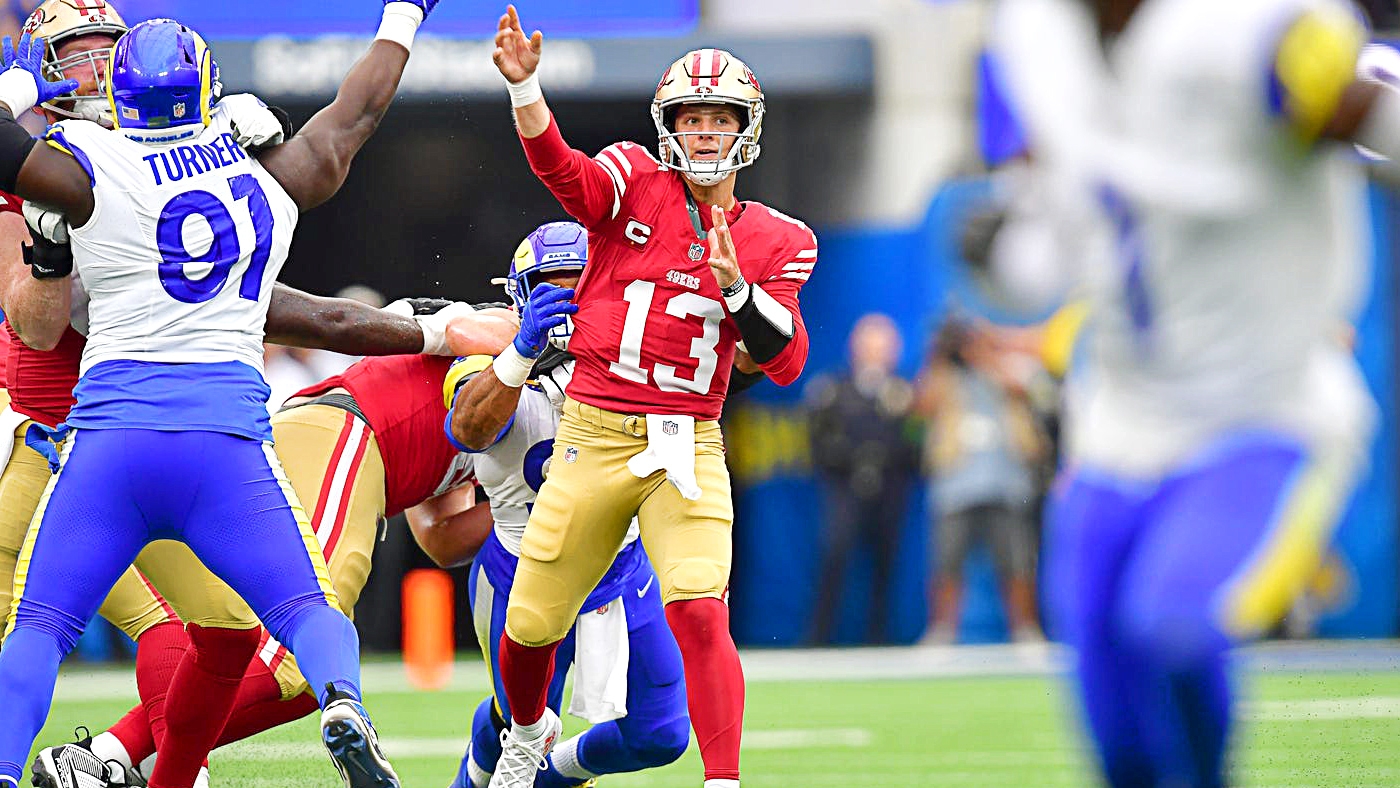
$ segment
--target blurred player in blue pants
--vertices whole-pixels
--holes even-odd
[[[236,145],[227,113],[216,107],[219,68],[199,34],[170,19],[152,20],[126,31],[112,50],[107,85],[115,129],[76,119],[54,125],[39,145],[14,119],[32,106],[75,89],[76,81],[47,82],[42,66],[43,40],[5,41],[0,96],[0,188],[63,213],[71,229],[71,254],[33,255],[33,277],[52,282],[51,309],[66,316],[70,307],[69,274],[76,268],[90,298],[90,327],[74,409],[58,433],[68,435],[16,566],[15,598],[0,666],[0,785],[18,785],[24,759],[47,714],[58,667],[114,582],[147,542],[165,538],[182,540],[245,599],[268,629],[295,652],[323,707],[322,737],[348,787],[383,788],[399,785],[359,699],[358,641],[353,627],[337,606],[319,546],[272,450],[261,364],[263,332],[272,286],[286,258],[297,216],[332,196],[395,94],[415,32],[435,0],[387,3],[377,40],[350,72],[333,102],[287,142],[252,158]],[[209,620],[190,624],[191,650],[175,673],[166,707],[168,728],[150,784],[156,788],[188,788],[221,729],[260,634],[241,621]],[[81,782],[70,762],[57,777],[66,785]],[[99,770],[82,784],[106,784],[108,775]]]
[[[1356,75],[1366,32],[1350,4],[1336,0],[1092,0],[1007,0],[996,19],[995,49],[1010,97],[1024,125],[1062,259],[1080,271],[1090,314],[1081,356],[1069,379],[1065,463],[1049,509],[1045,579],[1056,632],[1075,648],[1079,696],[1107,783],[1123,788],[1214,788],[1228,783],[1227,745],[1234,701],[1226,664],[1227,648],[1262,634],[1281,618],[1320,562],[1367,453],[1375,411],[1345,337],[1368,281],[1361,201],[1364,183],[1352,142],[1394,159],[1400,152],[1400,93]]]

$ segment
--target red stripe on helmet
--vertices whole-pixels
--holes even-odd
[[[692,76],[691,81],[692,87],[697,87],[699,84],[702,55],[702,51],[696,51],[692,59],[691,65],[689,70]]]
[[[712,54],[712,62],[710,72],[711,86],[719,87],[719,76],[721,72],[721,56],[719,50],[711,50]]]

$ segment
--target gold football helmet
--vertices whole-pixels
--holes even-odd
[[[724,50],[707,48],[689,52],[669,66],[659,82],[652,105],[651,113],[659,136],[659,159],[664,166],[681,172],[688,178],[699,185],[714,185],[730,174],[754,162],[760,153],[759,141],[764,111],[763,93],[751,70],[741,61]],[[746,122],[745,129],[736,133],[705,133],[713,136],[734,138],[729,154],[716,160],[691,160],[686,153],[682,138],[695,132],[677,132],[674,127],[675,108],[692,103],[726,104],[734,106]]]
[[[106,74],[105,69],[99,70],[99,62],[110,61],[111,47],[79,52],[62,59],[58,57],[58,48],[67,40],[88,34],[102,34],[110,36],[114,42],[127,31],[128,26],[114,8],[104,0],[44,0],[26,20],[21,32],[44,38],[46,45],[44,67],[46,79],[53,81],[64,79],[64,69],[92,68],[95,74]],[[45,109],[64,117],[98,120],[109,118],[110,110],[104,91],[100,90],[96,95],[86,96],[67,94],[44,104]]]

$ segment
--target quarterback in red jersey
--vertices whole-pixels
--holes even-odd
[[[736,172],[758,158],[764,96],[752,72],[732,54],[712,48],[688,53],[665,70],[651,106],[660,139],[659,160],[635,143],[620,142],[591,157],[566,145],[541,92],[536,71],[543,47],[539,31],[526,38],[513,6],[500,19],[493,59],[508,83],[520,138],[533,171],[590,234],[589,265],[578,285],[570,351],[577,357],[547,479],[540,490],[526,530],[500,648],[501,680],[514,717],[490,788],[526,788],[560,732],[559,718],[545,707],[554,650],[613,558],[634,515],[660,582],[667,618],[683,654],[690,713],[705,766],[705,788],[737,788],[744,690],[741,666],[729,630],[726,595],[731,561],[733,508],[718,419],[735,359],[743,370],[751,362],[780,385],[796,380],[805,362],[809,344],[798,306],[798,291],[811,275],[818,254],[815,236],[804,224],[763,205],[734,199]],[[542,346],[533,315],[524,313],[521,332],[487,372],[509,387],[520,386]]]

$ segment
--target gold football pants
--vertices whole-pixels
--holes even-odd
[[[571,627],[585,598],[602,578],[613,561],[634,515],[639,519],[642,541],[659,578],[664,603],[680,600],[722,596],[727,588],[731,564],[733,507],[721,431],[715,420],[695,423],[695,473],[702,494],[698,500],[686,500],[667,479],[664,470],[639,479],[626,467],[629,459],[647,448],[645,417],[613,413],[568,398],[555,442],[548,477],[540,490],[526,530],[507,613],[506,630],[512,639],[527,646],[545,645],[561,639]]]

